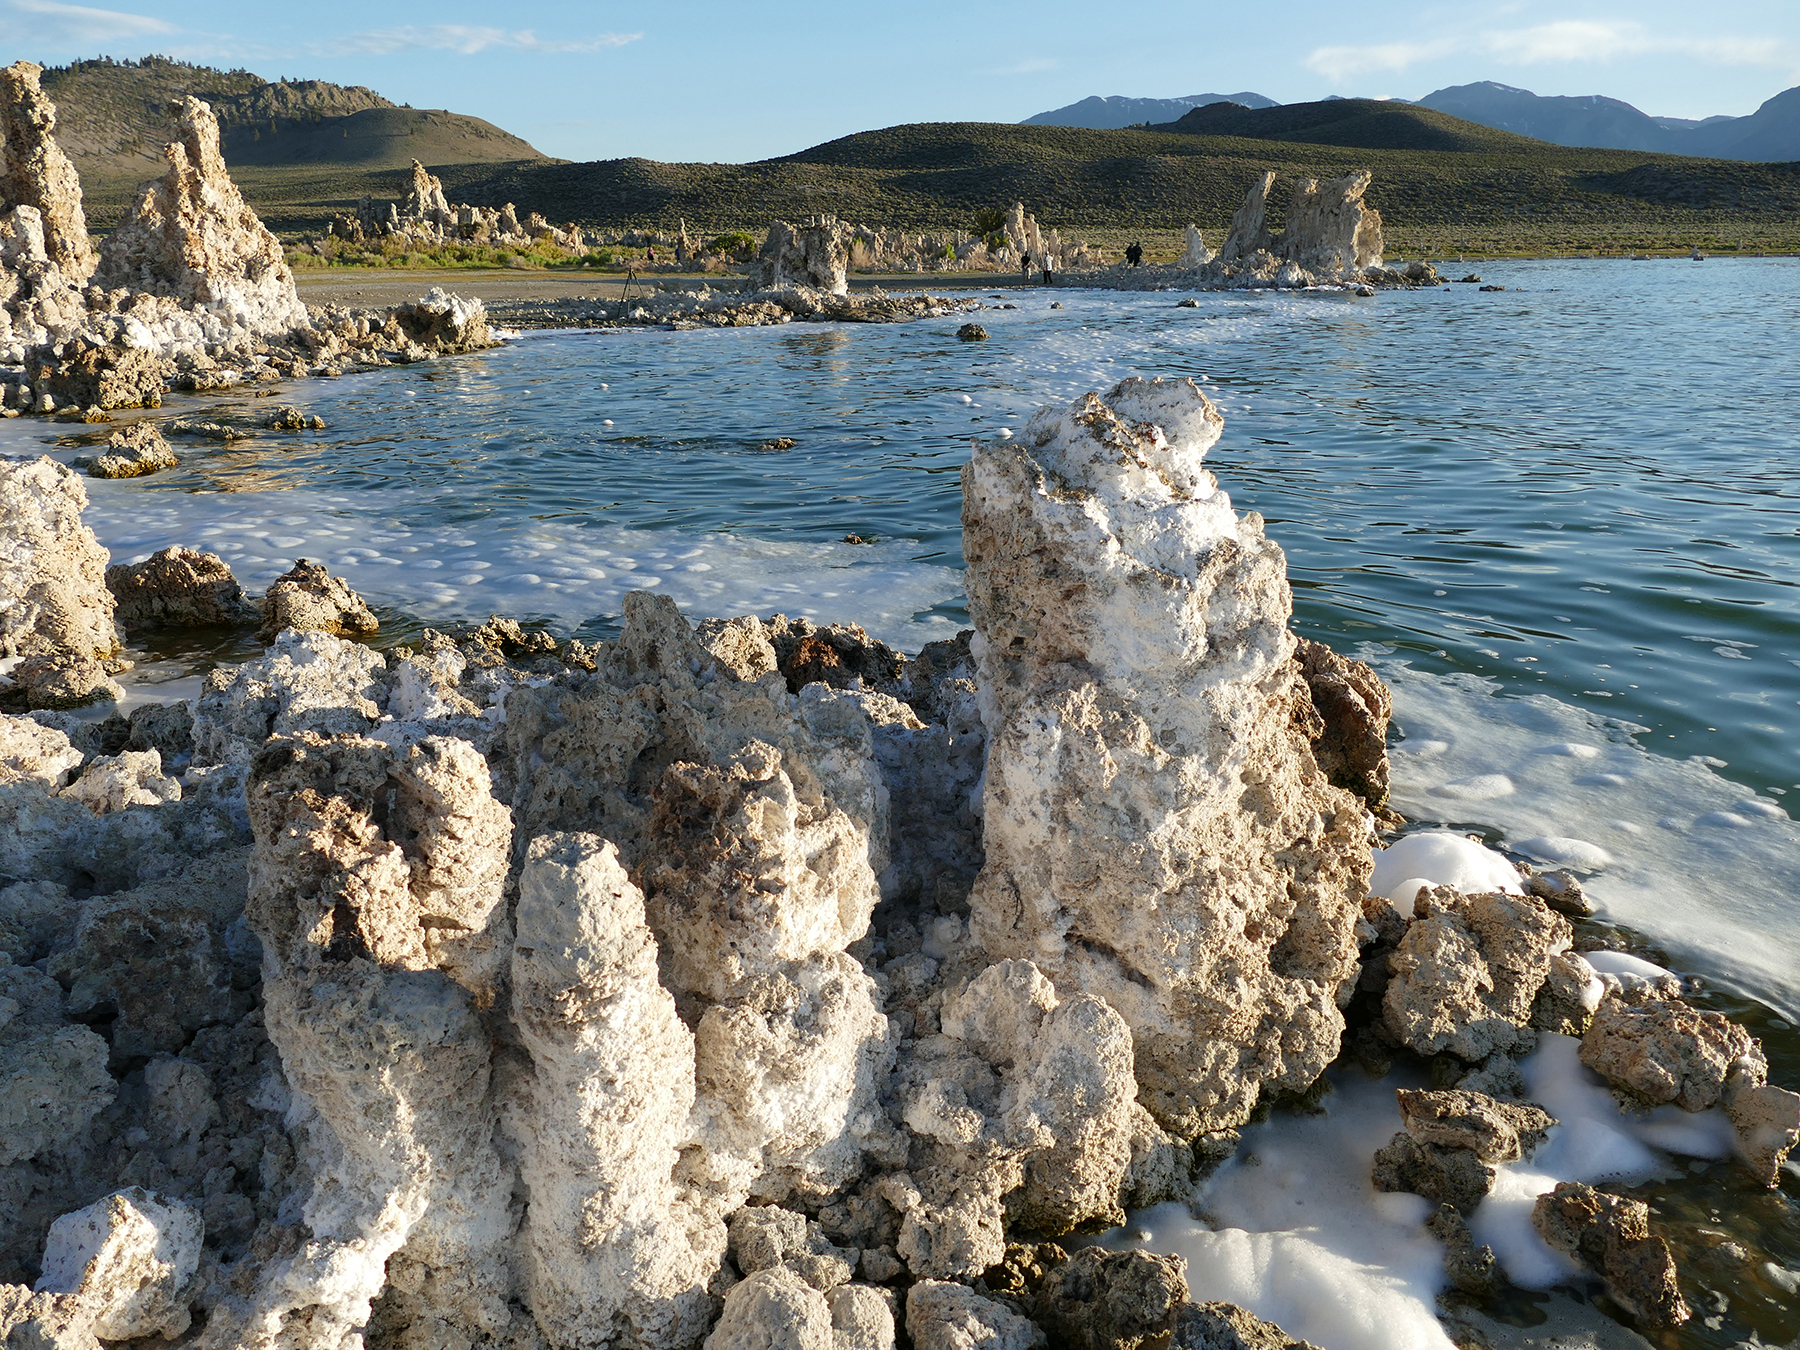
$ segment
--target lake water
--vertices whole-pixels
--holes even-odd
[[[487,354],[289,389],[329,430],[180,446],[182,468],[150,479],[91,483],[89,522],[118,561],[176,543],[218,551],[255,587],[303,556],[324,559],[376,605],[394,631],[500,611],[589,635],[610,631],[624,590],[649,585],[671,593],[695,617],[756,611],[855,621],[909,651],[967,624],[960,589],[959,471],[971,438],[1020,429],[1031,410],[1134,375],[1194,376],[1222,408],[1227,430],[1208,460],[1239,509],[1259,510],[1288,555],[1299,631],[1376,660],[1397,690],[1396,802],[1414,820],[1468,828],[1541,860],[1583,863],[1606,914],[1758,1019],[1783,1082],[1800,1080],[1800,837],[1788,807],[1800,794],[1800,261],[1506,263],[1481,268],[1499,294],[1467,285],[1360,300],[1336,294],[1212,294],[1177,309],[1174,295],[1015,291],[979,317],[991,340],[958,343],[960,318],[887,326],[536,334]],[[22,454],[67,431],[24,419],[0,424],[0,453]]]

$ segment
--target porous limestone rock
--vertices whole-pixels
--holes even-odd
[[[1190,223],[1184,229],[1184,250],[1176,265],[1183,270],[1193,270],[1203,266],[1212,260],[1213,254],[1197,227]]]
[[[694,1043],[657,975],[657,944],[645,922],[643,895],[627,876],[612,845],[590,834],[549,834],[532,840],[520,880],[512,961],[512,1018],[532,1067],[505,1115],[518,1144],[520,1177],[533,1198],[521,1238],[528,1254],[527,1298],[539,1327],[555,1346],[602,1345],[620,1338],[649,1350],[677,1350],[698,1340],[715,1309],[707,1287],[727,1245],[724,1225],[673,1180],[694,1099]]]
[[[1184,1304],[1175,1315],[1169,1350],[1319,1350],[1313,1344],[1292,1338],[1277,1325],[1258,1318],[1236,1305],[1220,1302]]]
[[[1723,1108],[1735,1128],[1738,1151],[1752,1173],[1767,1187],[1778,1186],[1782,1167],[1790,1151],[1800,1144],[1800,1094],[1771,1085],[1758,1083],[1754,1071],[1742,1067],[1728,1079],[1723,1095]]]
[[[11,367],[8,380],[0,388],[10,408],[36,410],[42,402],[23,378],[28,352],[37,344],[63,340],[79,332],[88,311],[79,282],[66,275],[50,256],[42,213],[36,207],[21,205],[0,214],[0,366]]]
[[[839,1249],[826,1238],[820,1225],[801,1213],[776,1206],[748,1206],[734,1214],[729,1223],[729,1251],[739,1272],[746,1275],[783,1264],[825,1294],[851,1280],[858,1253]]]
[[[106,701],[117,701],[124,696],[124,689],[111,679],[104,664],[88,656],[63,652],[55,654],[39,654],[23,657],[11,672],[11,682],[23,697],[26,708],[36,710],[66,710]]]
[[[916,1140],[909,1157],[910,1174],[884,1181],[882,1195],[903,1218],[896,1249],[916,1277],[974,1278],[1004,1258],[1006,1225],[1054,1236],[1091,1221],[1120,1222],[1118,1202],[1131,1162],[1135,1105],[1129,1028],[1113,1009],[1092,995],[1060,1000],[1050,981],[1030,962],[1007,960],[989,966],[941,1005],[940,1034],[921,1037],[899,1064],[890,1093]]]
[[[204,764],[248,765],[269,737],[304,730],[326,735],[348,732],[367,733],[379,721],[387,694],[385,661],[366,647],[320,632],[283,631],[261,658],[238,667],[220,667],[206,674],[194,709],[193,735],[195,761]]]
[[[1265,172],[1250,185],[1243,202],[1234,214],[1227,236],[1216,257],[1216,261],[1221,264],[1246,262],[1258,253],[1267,253],[1274,245],[1266,224],[1267,199],[1277,177],[1273,170]]]
[[[1138,1250],[1113,1252],[1101,1247],[1086,1247],[1046,1277],[1034,1303],[1034,1318],[1054,1344],[1074,1350],[1137,1350],[1148,1343],[1161,1344],[1172,1330],[1176,1313],[1188,1300],[1185,1259]]]
[[[1392,977],[1382,998],[1385,1027],[1399,1042],[1423,1056],[1449,1052],[1470,1063],[1530,1043],[1533,1002],[1549,974],[1554,954],[1567,948],[1573,936],[1568,922],[1534,897],[1502,894],[1464,895],[1450,887],[1426,887],[1414,898],[1415,918],[1388,963]]]
[[[1622,1198],[1577,1182],[1563,1182],[1536,1200],[1531,1222],[1548,1245],[1573,1257],[1605,1281],[1610,1295],[1641,1323],[1652,1328],[1679,1325],[1692,1316],[1677,1283],[1675,1263],[1665,1240],[1649,1233],[1649,1208],[1644,1202]]]
[[[370,1303],[390,1282],[414,1318],[443,1325],[445,1335],[495,1334],[509,1326],[503,1244],[512,1227],[507,1201],[513,1182],[495,1154],[489,1093],[492,1051],[480,1013],[496,996],[511,827],[506,808],[492,797],[486,763],[467,742],[435,737],[398,749],[360,736],[300,733],[276,740],[257,755],[247,794],[256,838],[246,915],[263,948],[264,1015],[314,1161],[316,1182],[302,1209],[311,1239],[261,1265],[254,1288],[216,1307],[199,1343],[207,1347],[285,1345],[304,1333],[313,1345],[347,1346],[369,1320]]]
[[[446,353],[478,350],[495,345],[483,301],[477,297],[463,297],[434,286],[420,301],[396,306],[391,319],[410,342],[427,351]]]
[[[1375,1189],[1385,1192],[1411,1192],[1443,1205],[1450,1205],[1464,1213],[1471,1212],[1492,1189],[1497,1172],[1471,1149],[1423,1142],[1403,1130],[1375,1153],[1372,1178]]]
[[[1698,1011],[1679,1001],[1652,999],[1630,1004],[1615,994],[1603,1000],[1581,1044],[1580,1060],[1615,1086],[1650,1104],[1673,1102],[1686,1111],[1703,1111],[1719,1102],[1728,1078],[1740,1070],[1758,1085],[1767,1079],[1767,1061],[1755,1039],[1720,1013]]]
[[[1606,985],[1586,959],[1578,953],[1570,951],[1553,954],[1546,980],[1535,997],[1530,1024],[1537,1029],[1578,1037],[1586,1032],[1606,990]]]
[[[1486,1163],[1512,1162],[1530,1156],[1545,1139],[1547,1131],[1558,1122],[1545,1111],[1533,1103],[1502,1101],[1482,1093],[1456,1090],[1396,1090],[1403,1125],[1410,1135],[1423,1144],[1470,1150]]]
[[[300,558],[292,569],[271,583],[262,602],[263,626],[260,635],[267,641],[288,630],[316,631],[341,636],[378,632],[379,622],[362,598],[341,579],[330,574],[325,565]]]
[[[154,805],[181,800],[181,786],[177,780],[163,774],[160,754],[155,748],[142,751],[125,751],[116,756],[100,756],[90,761],[77,779],[59,791],[58,796],[83,804],[96,816],[138,805]]]
[[[84,759],[83,753],[72,745],[66,733],[59,729],[43,725],[29,718],[0,715],[0,788],[17,783],[29,783],[51,792],[62,786],[72,771],[80,767]]]
[[[826,1295],[832,1318],[834,1350],[893,1350],[896,1342],[894,1318],[890,1292],[862,1284],[849,1284],[833,1288]]]
[[[825,1297],[784,1266],[762,1270],[733,1286],[725,1296],[723,1313],[704,1342],[705,1350],[835,1350],[833,1320]]]
[[[137,564],[114,564],[106,569],[105,582],[115,601],[115,619],[126,625],[158,625],[174,627],[215,626],[245,626],[258,622],[261,616],[221,557],[172,545]]]
[[[1240,520],[1201,462],[1223,421],[1194,383],[1127,379],[1102,396],[1039,411],[1016,440],[978,444],[963,477],[966,577],[988,750],[984,795],[986,861],[970,899],[975,935],[992,956],[1034,960],[1060,989],[1102,997],[1133,1029],[1139,1097],[1161,1126],[1184,1138],[1245,1121],[1262,1092],[1307,1088],[1336,1054],[1357,959],[1356,931],[1370,867],[1370,834],[1360,802],[1324,780],[1298,727],[1269,709],[1289,707],[1296,691],[1285,560],[1254,513]]]
[[[79,283],[93,273],[97,262],[86,224],[78,174],[55,138],[56,112],[39,83],[42,67],[22,59],[0,71],[0,214],[21,206],[35,209],[41,221],[46,256],[65,276]]]
[[[103,582],[108,555],[80,518],[88,497],[78,475],[46,456],[24,461],[0,461],[0,656],[59,655],[104,659],[112,656],[119,646],[113,620],[114,603]]]
[[[1286,213],[1286,227],[1282,240],[1282,255],[1309,273],[1323,280],[1352,280],[1368,268],[1381,266],[1383,246],[1380,214],[1362,200],[1373,176],[1366,170],[1358,170],[1339,178],[1323,182],[1305,177],[1296,182]]]
[[[36,1292],[72,1295],[80,1302],[93,1335],[111,1341],[158,1335],[172,1340],[188,1329],[192,1317],[185,1301],[199,1265],[204,1227],[200,1214],[189,1204],[163,1202],[138,1186],[108,1196],[83,1209],[60,1217],[50,1228]]]
[[[1426,1223],[1426,1229],[1444,1245],[1444,1271],[1452,1286],[1462,1292],[1478,1296],[1492,1294],[1499,1284],[1500,1274],[1496,1257],[1491,1247],[1476,1243],[1468,1223],[1462,1213],[1452,1205],[1442,1203]]]
[[[1045,1334],[1037,1325],[993,1299],[988,1298],[961,1284],[940,1280],[922,1280],[909,1287],[906,1298],[906,1328],[916,1350],[1034,1350],[1045,1345]]]
[[[97,280],[104,285],[164,296],[229,315],[237,326],[252,334],[281,334],[309,323],[280,243],[245,203],[220,154],[218,122],[208,104],[186,95],[169,106],[176,136],[164,149],[168,167],[163,176],[144,185],[122,223],[103,242]]]
[[[849,228],[828,215],[813,217],[800,227],[778,220],[771,225],[758,256],[761,287],[774,290],[796,285],[838,296],[848,295]]]
[[[151,422],[140,421],[127,428],[113,432],[106,442],[106,452],[96,456],[75,460],[76,466],[84,469],[93,478],[122,478],[142,476],[176,467],[178,461],[167,441]],[[96,397],[102,407],[120,406],[119,400],[103,401]]]
[[[1392,714],[1392,693],[1369,664],[1338,654],[1325,644],[1297,637],[1295,657],[1318,720],[1316,728],[1309,724],[1308,735],[1316,763],[1332,784],[1357,794],[1375,813],[1386,814],[1389,791],[1389,765],[1386,746],[1388,724]]]
[[[0,1168],[36,1157],[58,1141],[81,1131],[94,1116],[113,1102],[118,1088],[107,1069],[108,1049],[105,1041],[88,1027],[63,1024],[63,992],[49,976],[29,967],[12,966],[9,959],[0,965]]]

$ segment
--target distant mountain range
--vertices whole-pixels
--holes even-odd
[[[1630,104],[1603,96],[1549,97],[1490,81],[1440,89],[1416,101],[1419,105],[1485,126],[1565,146],[1620,149],[1765,162],[1800,161],[1800,87],[1779,93],[1746,117],[1716,116],[1698,120],[1649,116]],[[1114,129],[1143,123],[1174,124],[1193,109],[1224,101],[1257,110],[1283,106],[1261,95],[1247,92],[1228,95],[1205,94],[1176,99],[1094,97],[1024,119],[1025,124]]]
[[[1177,120],[1191,109],[1219,102],[1233,102],[1251,108],[1278,107],[1276,101],[1254,92],[1240,92],[1233,94],[1202,94],[1164,99],[1117,96],[1092,96],[1070,105],[1023,119],[1023,125],[1069,126],[1096,129],[1118,129],[1146,123],[1165,123]]]
[[[1440,89],[1417,101],[1424,106],[1488,126],[1568,146],[1614,148],[1755,161],[1800,161],[1800,86],[1776,95],[1745,117],[1713,117],[1697,121],[1649,116],[1630,104],[1603,96],[1547,97],[1491,81]]]

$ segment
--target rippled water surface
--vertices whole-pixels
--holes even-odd
[[[1800,262],[1780,261],[1497,263],[1482,270],[1504,293],[1463,286],[1362,300],[1336,295],[1202,295],[1196,309],[1154,294],[1011,292],[980,317],[992,340],[959,344],[960,317],[902,325],[535,335],[488,354],[288,390],[330,429],[222,445],[185,442],[180,470],[145,480],[90,483],[90,522],[118,560],[176,543],[218,550],[255,586],[304,556],[323,558],[382,609],[392,628],[505,612],[592,634],[609,629],[624,590],[647,585],[672,593],[694,616],[775,611],[855,621],[909,649],[962,627],[958,474],[971,438],[1020,429],[1031,410],[1134,374],[1197,377],[1228,419],[1210,462],[1239,508],[1260,511],[1288,554],[1299,630],[1382,657],[1401,698],[1396,780],[1407,813],[1508,838],[1581,833],[1617,860],[1590,884],[1605,906],[1710,978],[1764,1004],[1723,1002],[1767,1038],[1780,1081],[1800,1073],[1800,1043],[1789,1023],[1800,1003],[1800,843],[1790,817],[1800,783],[1800,421]],[[1695,1345],[1795,1332],[1775,1285],[1745,1285],[1738,1313],[1683,1333]],[[0,453],[27,453],[67,430],[24,419],[0,424]],[[1763,1249],[1800,1264],[1791,1199]],[[1504,799],[1447,788],[1504,780]]]

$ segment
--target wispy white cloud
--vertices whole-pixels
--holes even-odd
[[[20,29],[11,34],[15,41],[25,39],[46,49],[59,49],[148,37],[176,32],[175,26],[157,18],[133,13],[60,3],[55,0],[5,0],[5,7],[20,16]]]
[[[540,38],[531,30],[508,30],[495,27],[449,24],[404,26],[347,34],[308,46],[315,54],[337,56],[383,56],[411,50],[451,51],[466,55],[495,50],[541,53],[588,53],[619,47],[641,39],[642,33],[605,33],[583,38]]]
[[[1794,67],[1800,58],[1792,43],[1771,36],[1670,36],[1656,33],[1637,21],[1565,20],[1516,28],[1469,30],[1422,42],[1397,42],[1316,48],[1304,59],[1307,67],[1339,84],[1375,73],[1396,73],[1416,65],[1454,55],[1474,55],[1508,66],[1598,63],[1645,55],[1684,55],[1708,64],[1729,66]]]
[[[1060,70],[1063,64],[1060,60],[1052,58],[1037,57],[1024,59],[1003,67],[987,68],[976,73],[985,75],[998,76],[1014,76],[1045,73]]]

